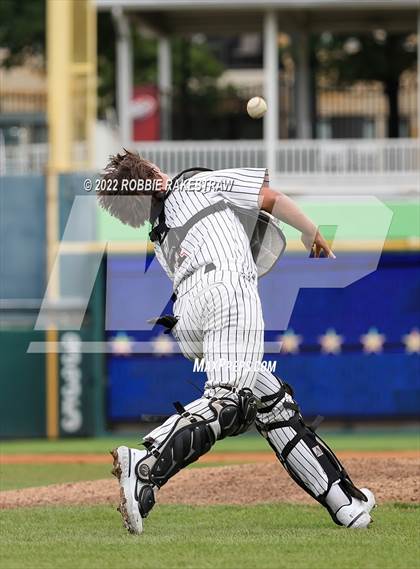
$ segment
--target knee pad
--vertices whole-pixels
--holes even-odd
[[[212,398],[208,404],[218,418],[220,429],[220,433],[217,439],[222,439],[228,436],[236,436],[248,430],[255,420],[257,411],[256,400],[250,389],[242,389],[236,393],[235,399],[229,398]]]
[[[250,390],[244,390],[234,393],[231,397],[215,398],[209,399],[209,407],[215,416],[211,419],[206,419],[198,414],[192,414],[185,410],[179,403],[175,404],[179,416],[165,440],[157,447],[149,443],[144,443],[149,453],[136,464],[136,474],[142,482],[161,487],[180,470],[195,461],[201,456],[208,452],[215,442],[228,436],[234,436],[246,431],[255,419],[256,413],[256,401]]]

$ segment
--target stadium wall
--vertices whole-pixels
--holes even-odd
[[[288,330],[300,338],[298,352],[266,356],[277,361],[277,372],[296,386],[305,414],[345,419],[412,418],[419,406],[419,354],[409,348],[406,337],[415,332],[419,319],[420,270],[418,250],[412,246],[419,234],[419,204],[413,201],[395,199],[386,202],[394,214],[379,270],[344,289],[309,289],[300,291]],[[78,395],[73,402],[73,423],[63,412],[69,409],[69,371],[60,355],[60,436],[82,436],[102,433],[120,423],[158,418],[172,412],[172,401],[178,399],[185,402],[197,396],[196,389],[186,380],[192,380],[199,388],[204,379],[203,374],[192,373],[192,365],[167,347],[161,354],[161,331],[154,329],[147,331],[150,340],[157,340],[157,353],[142,355],[121,352],[121,338],[136,338],[136,331],[124,329],[124,307],[130,309],[130,317],[143,322],[162,307],[148,302],[144,314],[137,314],[143,304],[134,302],[141,292],[139,277],[144,273],[145,259],[142,253],[129,253],[129,248],[125,254],[110,255],[101,269],[81,330],[61,330],[60,342],[66,332],[75,333],[73,341],[101,341],[104,337],[105,301],[110,319],[106,335],[112,354],[80,354],[72,364],[73,387]],[[32,330],[46,286],[45,267],[45,180],[42,175],[27,176],[5,176],[0,179],[0,194],[2,217],[0,232],[2,261],[0,265],[1,300],[0,355],[0,387],[2,391],[0,437],[45,436],[45,355],[26,353],[30,341],[43,341],[45,333]],[[122,226],[102,212],[93,217],[88,210],[81,224],[91,224],[91,239],[106,237],[126,243],[135,240],[140,246],[145,244],[146,231],[135,231]],[[82,184],[85,173],[61,175],[59,188],[60,234],[63,233],[75,195],[85,195]],[[261,292],[266,315],[275,312],[275,302],[282,302],[276,270],[261,282]],[[149,270],[155,296],[165,299],[170,296],[170,284],[155,262]],[[323,352],[319,339],[331,329],[343,338],[340,351],[335,354]],[[361,341],[362,336],[374,330],[384,335],[383,346],[378,353],[367,354]],[[271,326],[268,317],[268,341],[277,342],[282,332]],[[345,254],[362,264],[367,252],[355,249]],[[134,303],[127,303],[126,291],[133,291]],[[316,213],[317,203],[305,204],[311,213]],[[292,271],[294,262],[292,254],[288,262]],[[293,232],[288,232],[288,238],[294,240]],[[104,294],[106,282],[108,293],[106,301]]]

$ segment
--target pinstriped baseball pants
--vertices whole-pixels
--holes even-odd
[[[238,389],[250,388],[258,402],[264,396],[277,394],[279,387],[278,379],[261,364],[264,348],[264,321],[256,281],[245,277],[238,273],[214,270],[206,274],[202,273],[190,281],[189,286],[181,287],[173,310],[179,321],[172,332],[187,359],[205,358],[207,379],[202,397],[186,405],[185,409],[210,421],[214,416],[208,405],[209,398],[229,396],[232,392],[225,387]],[[289,454],[288,463],[302,483],[316,495],[322,495],[328,488],[328,477],[305,443],[302,439]],[[284,401],[293,401],[288,394],[270,412],[258,414],[258,419],[265,424],[289,420],[294,412],[283,407]],[[280,453],[285,446],[296,434],[292,427],[284,427],[269,431],[270,444]],[[179,415],[174,415],[144,438],[156,446],[163,444]]]

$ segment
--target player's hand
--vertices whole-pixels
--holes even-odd
[[[317,229],[315,235],[302,233],[301,239],[305,247],[314,257],[319,258],[321,255],[325,257],[336,258],[330,247],[325,239]]]

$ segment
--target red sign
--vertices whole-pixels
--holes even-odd
[[[160,140],[160,120],[158,88],[154,85],[142,85],[134,88],[134,94],[130,110],[133,123],[133,140],[137,141],[152,140]]]

